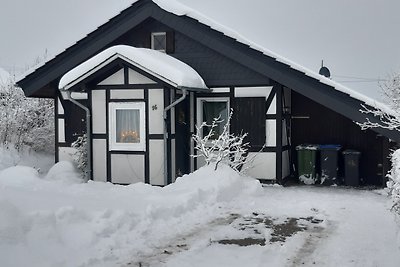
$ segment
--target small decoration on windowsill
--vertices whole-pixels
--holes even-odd
[[[129,131],[129,130],[121,133],[121,139],[120,137],[121,142],[126,143],[138,143],[139,141],[139,134],[135,131]]]
[[[153,105],[152,108],[153,111],[158,109],[158,106],[157,105]]]

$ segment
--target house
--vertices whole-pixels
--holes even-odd
[[[78,42],[16,82],[28,96],[54,98],[56,102],[56,161],[67,159],[71,151],[70,145],[78,136],[89,130],[92,174],[94,180],[125,184],[140,181],[157,185],[163,185],[173,182],[176,177],[194,170],[203,164],[202,159],[195,159],[189,156],[195,153],[190,137],[198,125],[218,115],[226,117],[231,107],[234,111],[230,130],[235,133],[247,132],[250,145],[249,158],[254,158],[254,165],[249,174],[262,180],[274,180],[280,183],[295,172],[293,165],[296,161],[296,146],[303,143],[336,144],[361,151],[361,175],[367,184],[383,184],[388,167],[389,141],[400,141],[400,133],[386,129],[377,129],[362,131],[354,122],[365,120],[366,115],[359,112],[361,105],[374,106],[374,101],[327,78],[304,68],[249,41],[198,13],[174,1],[150,0],[139,0]],[[369,116],[371,121],[377,120]]]

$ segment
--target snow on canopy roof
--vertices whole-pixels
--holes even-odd
[[[59,88],[67,90],[79,82],[86,77],[92,74],[104,66],[117,58],[120,58],[160,79],[177,88],[187,88],[197,90],[209,90],[201,76],[191,67],[175,58],[164,53],[155,50],[143,48],[137,48],[125,45],[118,45],[109,48],[103,51],[69,71],[62,77],[59,84]]]

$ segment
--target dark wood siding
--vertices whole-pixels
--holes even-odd
[[[167,32],[167,53],[186,63],[196,70],[210,87],[217,86],[245,86],[266,85],[270,85],[270,80],[266,77],[255,72],[238,63],[231,60],[211,49],[195,41],[188,36],[174,30],[155,20],[148,19],[143,23],[118,39],[110,45],[124,44],[139,47],[150,47],[149,43],[151,32]]]
[[[251,148],[250,151],[259,151],[264,146],[266,138],[265,135],[266,131],[265,124],[266,120],[265,116],[266,112],[265,107],[265,97],[251,97],[247,98],[234,98],[232,105],[233,111],[233,115],[231,125],[231,131],[236,134],[248,133],[248,135],[245,140],[245,141],[250,143]]]
[[[383,181],[383,166],[387,166],[387,162],[388,150],[384,144],[385,138],[370,130],[362,131],[359,126],[349,119],[299,94],[292,91],[292,127],[291,131],[292,135],[292,151],[296,159],[295,147],[300,144],[306,143],[321,144],[338,144],[342,145],[344,149],[354,149],[361,152],[360,168],[360,175],[364,180],[364,184],[375,185],[382,185]]]

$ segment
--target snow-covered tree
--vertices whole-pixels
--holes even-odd
[[[365,122],[358,123],[362,129],[379,128],[377,127],[393,130],[400,131],[400,72],[389,76],[387,80],[380,85],[383,96],[389,109],[384,109],[384,107],[377,107],[371,108],[364,106],[361,111],[362,113],[372,115],[378,118],[379,122],[371,122],[367,117]],[[391,155],[392,168],[387,176],[388,180],[387,185],[390,195],[393,201],[393,210],[400,214],[400,150],[396,150]]]
[[[25,147],[32,149],[36,151],[50,152],[54,152],[54,99],[26,98],[22,90],[14,85],[14,79],[10,78],[7,82],[0,84],[0,143],[7,148],[13,145],[17,150],[21,150]]]
[[[395,130],[400,131],[400,72],[395,74],[390,75],[386,81],[380,84],[381,90],[383,94],[384,99],[389,109],[385,109],[382,107],[378,107],[370,108],[365,106],[361,109],[361,113],[373,115],[375,117],[379,118],[379,122],[371,122],[367,117],[365,122],[358,123],[363,130],[373,128],[383,128],[391,130]]]
[[[207,165],[211,164],[215,164],[215,170],[217,169],[219,164],[223,163],[229,166],[236,171],[240,172],[244,171],[242,167],[246,160],[249,144],[244,142],[247,133],[236,135],[229,133],[230,123],[233,113],[232,109],[226,122],[222,121],[220,117],[214,118],[211,124],[204,122],[197,129],[196,133],[192,137],[195,143],[195,147],[197,154],[192,157],[203,157]],[[219,129],[218,125],[225,123],[222,131],[219,135],[215,129]],[[204,131],[205,128],[208,131]]]

